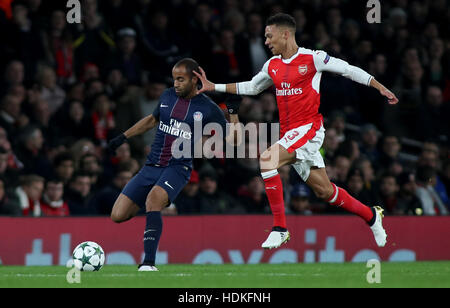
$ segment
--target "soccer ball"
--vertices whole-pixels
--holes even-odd
[[[80,243],[74,250],[72,255],[73,259],[73,263],[75,267],[81,271],[97,271],[101,269],[104,263],[105,259],[105,255],[103,250],[100,245],[94,242],[90,241],[85,241],[87,242]]]

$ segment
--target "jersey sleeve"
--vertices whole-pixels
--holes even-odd
[[[314,64],[318,72],[326,71],[338,74],[342,76],[350,79],[361,84],[368,86],[373,78],[372,76],[360,68],[352,65],[341,59],[329,56],[325,51],[318,50],[313,52]]]
[[[167,94],[169,90],[170,89],[166,89],[161,95],[159,99],[159,101],[157,105],[152,113],[153,116],[158,120],[159,120],[160,114],[160,106],[163,101],[167,95]]]
[[[161,101],[159,101],[157,106],[155,108],[152,114],[155,118],[159,120],[160,113],[160,109]]]
[[[273,84],[273,82],[268,72],[268,67],[271,60],[270,58],[264,65],[261,71],[253,77],[251,81],[241,82],[236,84],[237,94],[240,95],[256,95],[260,93],[269,87]]]

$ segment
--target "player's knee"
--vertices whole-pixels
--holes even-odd
[[[112,211],[110,217],[112,221],[116,223],[120,223],[126,220],[123,216],[124,215],[119,215],[121,214],[116,211]]]
[[[259,159],[259,162],[260,168],[262,172],[277,169],[277,164],[278,162],[273,159],[273,155],[268,151],[266,149],[261,155]]]
[[[331,196],[333,193],[333,188],[330,184],[330,186],[318,186],[313,189],[314,192],[317,198],[324,200],[329,200]]]
[[[112,212],[110,216],[111,220],[116,223],[118,223],[122,222],[122,221],[121,217],[113,212]]]

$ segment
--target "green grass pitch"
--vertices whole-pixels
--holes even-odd
[[[38,287],[43,288],[60,287],[108,287],[183,288],[286,288],[349,287],[450,287],[450,261],[441,261],[437,262],[419,262],[403,263],[381,262],[381,283],[368,284],[366,277],[371,268],[366,267],[366,263],[326,264],[322,263],[310,264],[270,264],[248,265],[158,265],[160,272],[137,272],[137,266],[106,265],[98,272],[81,272],[80,283],[69,284],[66,279],[67,272],[71,269],[61,266],[40,267],[12,266],[0,266],[0,288],[19,287]]]

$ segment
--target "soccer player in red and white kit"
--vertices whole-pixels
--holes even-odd
[[[274,56],[266,62],[261,71],[249,81],[225,84],[214,84],[208,80],[204,71],[200,69],[201,74],[197,74],[203,85],[199,92],[210,91],[233,93],[243,95],[256,95],[271,86],[275,86],[279,115],[281,139],[260,155],[260,167],[271,209],[274,219],[272,231],[261,247],[266,248],[276,248],[290,239],[290,235],[287,229],[284,206],[282,182],[277,169],[287,164],[291,164],[300,176],[314,192],[316,196],[334,206],[340,207],[361,217],[370,226],[378,246],[383,247],[386,243],[387,235],[382,225],[383,211],[380,206],[368,207],[351,196],[343,189],[330,182],[326,172],[323,159],[319,151],[324,139],[323,117],[318,111],[320,103],[320,83],[322,71],[326,71],[339,74],[356,82],[378,89],[381,95],[385,96],[390,104],[396,104],[398,100],[395,95],[363,70],[337,58],[332,57],[323,51],[315,51],[299,47],[295,39],[296,21],[288,14],[278,13],[267,20],[265,31],[266,44],[270,49]]]

